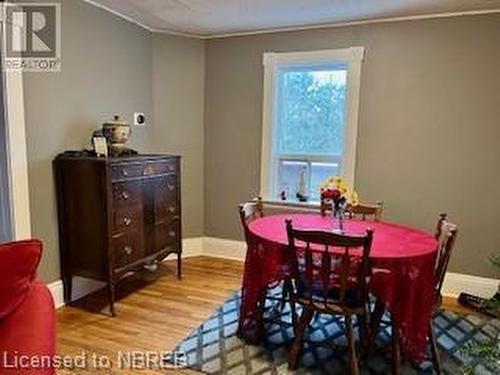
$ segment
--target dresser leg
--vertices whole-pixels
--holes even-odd
[[[177,275],[178,279],[181,279],[182,277],[182,261],[181,254],[179,251],[177,254]]]
[[[115,293],[115,288],[114,284],[110,282],[109,284],[108,282],[108,291],[109,307],[111,316],[114,317],[116,316],[115,307],[114,309]]]
[[[68,305],[72,302],[72,278],[71,276],[67,276],[63,278],[64,298],[64,302],[67,306]]]

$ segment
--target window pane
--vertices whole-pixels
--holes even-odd
[[[311,163],[310,201],[319,201],[320,197],[319,190],[324,181],[330,177],[339,175],[340,171],[340,167],[339,163]]]
[[[347,71],[343,69],[327,70],[309,70],[303,69],[286,70],[280,71],[278,86],[278,108],[277,112],[278,130],[277,148],[279,153],[286,154],[342,155],[343,150]]]
[[[279,166],[279,183],[277,187],[277,195],[279,196],[282,191],[285,191],[287,199],[292,201],[296,200],[296,195],[299,190],[300,186],[301,174],[304,173],[304,178],[307,190],[309,186],[308,166],[308,162],[296,161],[280,161]]]

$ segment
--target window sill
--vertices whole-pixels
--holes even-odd
[[[272,207],[276,207],[295,208],[305,210],[312,209],[319,210],[320,208],[320,202],[308,202],[290,201],[286,201],[275,199],[263,199],[262,202],[265,206]]]

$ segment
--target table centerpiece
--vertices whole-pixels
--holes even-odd
[[[326,206],[331,205],[332,219],[337,219],[338,227],[336,229],[342,233],[344,231],[344,227],[343,223],[345,215],[349,205],[353,206],[357,205],[359,201],[357,192],[349,188],[345,181],[342,177],[335,176],[328,179],[320,186],[320,194],[322,210]]]

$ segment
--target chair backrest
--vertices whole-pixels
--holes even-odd
[[[241,222],[245,233],[245,237],[247,237],[248,232],[248,226],[250,222],[258,218],[262,218],[264,216],[263,211],[263,206],[262,199],[263,198],[259,197],[251,201],[243,203],[239,205],[239,213]]]
[[[287,220],[286,224],[288,236],[292,273],[292,277],[300,289],[300,294],[312,303],[317,302],[318,290],[324,305],[335,304],[342,306],[346,301],[350,287],[355,282],[362,292],[358,297],[365,300],[368,294],[366,280],[370,273],[369,257],[373,236],[373,231],[368,229],[365,236],[350,236],[338,234],[331,232],[308,230],[294,230],[291,220]],[[334,298],[330,292],[334,285],[338,290]],[[355,254],[355,250],[361,250]],[[300,240],[300,245],[296,244]]]
[[[382,219],[383,209],[383,201],[377,201],[374,205],[370,204],[366,204],[360,203],[356,205],[348,205],[347,214],[350,218],[355,217],[359,217],[363,220],[367,220],[368,217],[370,220],[379,221]]]
[[[364,220],[368,220],[379,221],[382,219],[383,209],[383,202],[377,200],[376,204],[367,204],[361,203],[354,205],[348,204],[346,214],[350,218],[356,217]],[[326,215],[327,211],[332,210],[332,204],[322,200],[320,205],[321,213],[324,217]]]
[[[436,261],[435,275],[436,281],[435,291],[438,298],[440,297],[442,287],[449,262],[456,240],[458,230],[458,226],[448,221],[447,214],[442,213],[438,222],[435,237],[438,242],[438,253]]]

